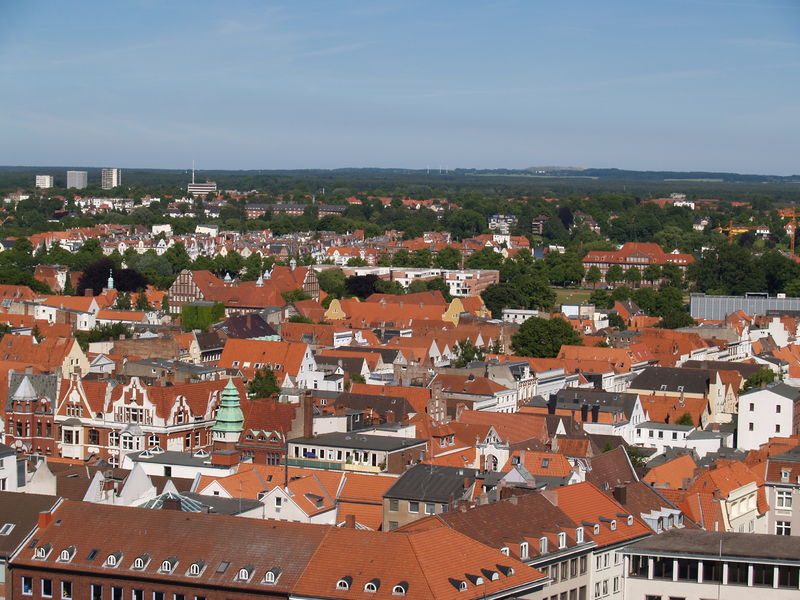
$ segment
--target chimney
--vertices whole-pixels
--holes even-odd
[[[584,403],[581,407],[581,422],[585,423],[587,421],[588,417],[588,412],[589,408],[587,404]]]
[[[55,521],[54,516],[52,512],[40,512],[38,516],[38,529],[45,529]]]
[[[621,505],[625,506],[627,501],[627,486],[623,485],[618,485],[613,488],[613,496]]]
[[[552,415],[556,414],[557,398],[555,394],[550,394],[548,401],[548,407],[547,405],[548,414]]]
[[[162,510],[166,510],[181,511],[181,500],[177,498],[164,498],[162,505]]]
[[[394,410],[390,410],[392,409],[386,411],[385,416],[385,421],[388,423],[392,423],[396,422],[396,416]]]
[[[84,291],[84,296],[87,297],[92,297],[94,296],[92,288],[86,288]]]
[[[592,406],[592,422],[596,423],[598,422],[599,412],[599,408],[600,408],[598,404],[596,404]]]
[[[345,517],[345,523],[344,527],[346,528],[355,529],[356,527],[356,516],[353,514],[346,514]]]
[[[303,438],[311,438],[313,435],[313,403],[311,391],[306,391],[302,399],[303,419]]]

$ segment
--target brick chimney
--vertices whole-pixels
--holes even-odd
[[[356,516],[353,514],[346,514],[345,517],[345,528],[355,529],[356,527]]]
[[[623,485],[618,485],[613,488],[612,493],[617,502],[624,506],[627,501],[627,486]]]
[[[303,437],[308,438],[313,437],[313,404],[312,393],[309,391],[305,391],[302,399],[303,421]]]
[[[52,512],[40,512],[38,516],[38,529],[45,529],[55,521],[54,516]]]

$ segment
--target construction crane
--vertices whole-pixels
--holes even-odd
[[[760,229],[758,226],[754,226],[734,225],[732,219],[727,227],[717,227],[716,230],[722,232],[726,232],[728,237],[728,243],[733,244],[734,235],[745,233],[745,232]]]
[[[797,219],[800,215],[796,212],[794,208],[789,209],[783,209],[779,210],[779,215],[784,218],[791,218],[790,246],[790,252],[791,256],[795,256],[795,243],[797,223]]]

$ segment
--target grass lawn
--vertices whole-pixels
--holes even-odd
[[[590,296],[593,290],[589,289],[561,288],[554,288],[553,289],[556,293],[556,305],[565,304],[577,304],[583,302],[588,302]]]

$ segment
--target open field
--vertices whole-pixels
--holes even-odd
[[[592,292],[592,289],[561,288],[553,288],[556,293],[556,304],[569,304],[587,302]]]

